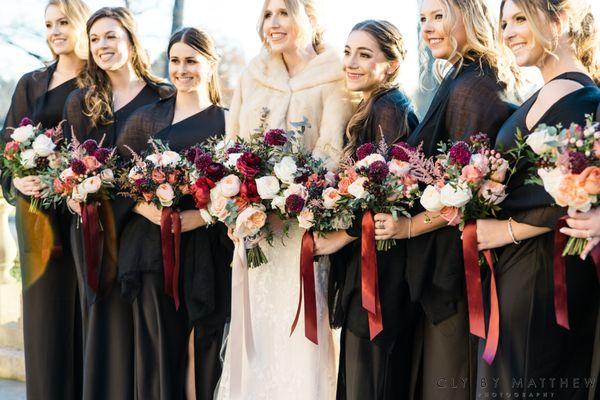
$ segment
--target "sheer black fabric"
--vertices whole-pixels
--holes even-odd
[[[108,399],[127,400],[133,398],[135,393],[134,376],[134,356],[133,347],[134,335],[132,305],[122,298],[116,281],[117,273],[117,253],[120,243],[119,238],[133,203],[128,199],[117,196],[113,200],[101,202],[99,207],[100,221],[103,229],[101,241],[100,290],[96,293],[87,286],[87,271],[84,254],[83,235],[79,221],[74,217],[71,227],[71,243],[77,271],[82,302],[84,333],[84,361],[83,400],[101,400]],[[93,126],[90,119],[84,114],[83,98],[86,89],[78,89],[69,96],[64,110],[65,130],[69,135],[72,131],[80,142],[91,138],[99,141],[105,134],[104,145],[113,147],[123,130],[125,121],[139,107],[156,101],[172,92],[170,86],[147,84],[134,99],[114,113],[114,124]]]
[[[576,399],[588,399],[587,390],[573,384],[573,379],[590,379],[591,367],[600,293],[593,260],[582,261],[577,257],[566,257],[570,331],[557,326],[554,313],[553,269],[554,231],[522,241],[519,245],[511,244],[495,250],[498,260],[495,266],[500,312],[500,336],[498,352],[492,366],[480,361],[478,367],[478,381],[497,379],[498,385],[478,388],[477,395],[482,397],[514,392],[513,380],[534,381],[538,386],[524,386],[518,391],[528,397],[543,395],[550,397]],[[524,162],[517,165],[517,173],[511,178],[507,200],[502,204],[504,216],[531,225],[555,229],[556,221],[566,213],[565,209],[551,206],[553,200],[541,186],[525,184],[531,166]],[[558,100],[535,124],[540,124],[569,126],[573,122],[584,125],[586,114],[592,114],[600,103],[600,91],[589,77],[580,73],[566,73],[554,78],[571,80],[579,83],[584,87]],[[496,148],[509,149],[514,146],[517,129],[526,137],[530,132],[525,123],[526,117],[538,96],[538,91],[529,99],[506,122],[500,131],[496,144]],[[565,386],[539,386],[540,381],[552,379],[569,379],[569,384]]]
[[[18,192],[12,185],[12,176],[2,175],[2,188],[5,199],[17,208],[15,216],[23,290],[23,323],[25,352],[26,384],[28,398],[67,399],[78,399],[81,395],[81,319],[75,269],[69,246],[68,224],[69,216],[64,208],[40,210],[36,213],[29,213],[29,198]],[[25,74],[18,82],[7,114],[2,132],[2,141],[11,141],[12,128],[16,128],[25,116],[46,128],[56,127],[62,118],[62,110],[68,94],[75,89],[75,79],[69,80],[52,89],[48,90],[56,66],[55,62],[48,67]]]
[[[176,390],[185,387],[185,365],[187,351],[188,315],[195,329],[195,347],[206,350],[211,354],[195,352],[196,383],[197,399],[211,399],[221,372],[219,352],[225,321],[229,314],[231,278],[230,265],[233,247],[222,224],[200,228],[182,234],[180,272],[180,298],[183,307],[177,312],[173,301],[164,291],[162,281],[163,269],[160,228],[142,216],[132,213],[121,237],[121,242],[129,244],[119,252],[118,267],[123,296],[133,301],[136,337],[135,346],[136,359],[148,359],[155,355],[153,363],[144,363],[136,377],[136,386],[151,398],[172,399],[181,398],[181,392]],[[224,108],[212,106],[179,122],[172,123],[176,98],[172,97],[139,109],[128,121],[123,133],[118,142],[120,152],[127,154],[126,145],[138,153],[147,148],[149,138],[159,139],[172,150],[178,152],[204,141],[213,136],[222,136],[225,131]],[[177,207],[180,211],[195,210],[195,205],[191,196],[185,196]],[[165,335],[155,335],[155,331],[162,331]],[[171,354],[168,359],[161,354]]]
[[[367,313],[362,306],[361,285],[361,247],[359,239],[331,257],[329,298],[332,326],[342,326],[342,342],[337,395],[337,399],[360,399],[365,398],[382,399],[401,398],[407,396],[413,319],[413,308],[404,276],[406,263],[405,242],[400,240],[388,252],[377,252],[378,281],[384,331],[371,342],[369,332]],[[359,135],[358,145],[367,142],[377,142],[383,139],[389,145],[407,138],[418,122],[408,98],[397,89],[392,89],[381,94],[375,101],[364,128]],[[354,227],[347,232],[360,238],[360,222],[362,218],[358,216]]]

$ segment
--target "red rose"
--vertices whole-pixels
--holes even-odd
[[[249,203],[254,202],[259,202],[261,199],[258,193],[255,180],[253,179],[245,179],[240,188],[240,194],[243,199]]]
[[[205,171],[207,176],[212,180],[215,181],[219,181],[225,176],[226,172],[224,165],[220,163],[213,162],[207,167]]]
[[[216,186],[213,181],[205,177],[201,177],[195,181],[195,182],[192,186],[193,197],[194,197],[196,207],[199,209],[203,209],[207,207],[210,200],[210,190]]]
[[[59,178],[55,178],[53,182],[54,191],[59,194],[61,194],[65,189],[65,187]]]
[[[253,178],[259,173],[261,160],[260,157],[250,152],[244,152],[238,160],[236,165],[239,171],[247,178]]]

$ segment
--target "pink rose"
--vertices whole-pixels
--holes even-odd
[[[83,157],[82,161],[86,168],[88,172],[90,172],[94,171],[100,167],[101,167],[101,163],[93,156],[86,156],[84,157]]]
[[[478,196],[484,199],[488,204],[492,204],[496,205],[499,204],[506,198],[505,185],[491,180],[486,180],[479,189]]]
[[[478,183],[482,180],[484,176],[481,170],[476,167],[477,166],[472,165],[468,165],[462,168],[461,179],[462,177],[464,181],[471,183]]]
[[[165,182],[166,178],[166,176],[161,169],[157,168],[155,169],[153,169],[151,175],[153,181],[159,184],[161,184]]]
[[[441,209],[440,214],[443,219],[447,221],[449,226],[455,226],[459,224],[461,220],[462,216],[462,214],[459,208],[455,207],[450,207],[446,206]]]
[[[156,191],[156,195],[160,202],[163,207],[170,207],[173,203],[174,197],[175,199],[175,194],[173,189],[171,185],[167,183],[163,183],[158,187]]]

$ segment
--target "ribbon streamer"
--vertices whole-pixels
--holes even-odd
[[[163,261],[164,287],[165,292],[174,299],[176,309],[179,309],[180,304],[179,291],[180,252],[181,230],[181,222],[179,213],[170,207],[162,208],[160,229],[161,231],[161,242]]]
[[[483,339],[487,338],[483,354],[483,358],[488,364],[492,363],[497,352],[499,337],[499,305],[496,281],[492,255],[490,249],[482,252],[490,270],[490,315],[487,336],[485,329],[485,319],[483,303],[483,295],[479,262],[479,256],[476,226],[476,221],[470,221],[465,224],[462,243],[468,306],[470,333]]]
[[[313,344],[318,344],[317,312],[316,309],[316,295],[314,271],[314,240],[311,232],[307,230],[302,237],[300,261],[300,285],[298,305],[294,321],[291,329],[290,336],[292,335],[298,323],[302,304],[302,296],[304,293],[305,335]]]
[[[554,295],[555,318],[558,325],[568,330],[570,329],[568,310],[567,288],[566,279],[566,266],[565,259],[562,255],[562,252],[566,245],[568,240],[568,236],[561,233],[560,229],[567,226],[566,219],[568,218],[564,215],[557,223],[554,238],[553,271]]]
[[[100,234],[101,230],[98,208],[99,204],[96,202],[88,204],[82,204],[82,224],[84,244],[85,257],[87,269],[87,283],[94,293],[98,293],[99,287],[99,277],[100,273],[99,268],[101,248],[97,245],[101,242]]]
[[[363,215],[362,222],[361,245],[361,284],[362,306],[368,312],[368,316],[370,339],[373,340],[383,329],[382,315],[381,308],[378,284],[378,273],[373,213],[368,209]]]

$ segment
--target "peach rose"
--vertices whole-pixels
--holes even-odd
[[[154,195],[153,193],[149,192],[143,192],[142,194],[145,200],[145,201],[149,202],[153,199]]]
[[[155,183],[161,184],[165,182],[166,178],[165,174],[163,173],[161,169],[153,169],[151,175],[152,178]]]
[[[237,216],[234,234],[239,237],[244,238],[249,236],[253,236],[259,233],[260,229],[265,225],[267,216],[263,207],[248,207]]]
[[[93,156],[87,156],[83,157],[82,161],[88,171],[94,171],[100,167],[101,163]]]
[[[600,141],[596,141],[594,144],[593,151],[594,149],[594,154],[597,159],[600,159]]]
[[[224,222],[229,215],[229,211],[227,210],[227,206],[230,200],[221,193],[220,184],[211,189],[210,194],[210,202],[208,208],[210,214],[217,218],[219,221]]]
[[[447,221],[450,226],[455,226],[459,224],[461,220],[462,216],[460,209],[456,207],[451,207],[445,206],[447,207],[443,207],[440,211],[440,214],[443,219]]]
[[[558,188],[555,198],[558,205],[583,212],[587,212],[591,207],[591,197],[581,185],[579,181],[579,175],[568,174],[563,178]]]
[[[328,209],[332,209],[336,208],[336,204],[337,202],[341,197],[339,191],[334,188],[330,187],[324,190],[322,195],[324,202],[323,201],[324,208]]]
[[[579,183],[583,188],[589,195],[596,195],[600,194],[600,167],[592,166],[593,167],[588,167],[578,176]]]
[[[474,165],[467,165],[462,169],[461,178],[465,181],[471,183],[478,183],[482,180],[484,175],[481,170]]]

